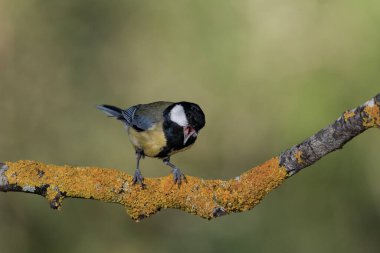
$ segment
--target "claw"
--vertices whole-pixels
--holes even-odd
[[[136,183],[141,185],[142,189],[145,189],[146,187],[146,185],[142,182],[144,181],[144,177],[142,175],[140,170],[138,169],[136,169],[135,172],[132,182],[134,186]]]
[[[144,181],[144,177],[143,177],[139,168],[140,159],[145,157],[145,156],[142,150],[136,150],[136,159],[137,163],[135,173],[133,178],[132,183],[134,186],[136,183],[140,184],[142,189],[145,189],[146,187],[146,185],[142,182]]]
[[[180,170],[180,169],[170,162],[170,157],[167,157],[163,159],[164,164],[167,165],[172,168],[171,173],[172,171],[174,184],[178,184],[178,186],[179,188],[183,181],[187,183],[187,180],[185,176]]]
[[[187,180],[185,175],[181,172],[179,168],[176,167],[172,169],[173,178],[174,184],[178,184],[179,188],[182,183],[182,181],[186,182],[187,184]]]

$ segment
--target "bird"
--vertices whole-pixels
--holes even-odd
[[[149,157],[162,159],[163,163],[171,168],[174,183],[180,186],[183,181],[186,181],[186,177],[177,166],[170,162],[171,155],[187,150],[195,143],[200,131],[205,125],[205,115],[200,106],[194,103],[185,101],[179,102],[158,101],[150,103],[133,105],[125,110],[115,106],[103,104],[96,107],[110,117],[113,117],[122,122],[126,128],[129,139],[135,149],[136,161],[136,167],[132,182],[134,184],[140,184],[142,188],[145,188],[144,179],[140,170],[140,160],[146,156]]]

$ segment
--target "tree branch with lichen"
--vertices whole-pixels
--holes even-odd
[[[333,123],[299,144],[292,147],[281,154],[256,167],[249,170],[237,177],[226,181],[220,180],[206,180],[195,177],[187,176],[187,182],[178,187],[174,184],[171,176],[145,179],[146,186],[144,190],[138,185],[132,185],[132,176],[117,170],[91,167],[58,166],[32,161],[24,161],[0,163],[0,192],[21,192],[37,194],[46,197],[53,209],[59,209],[64,198],[76,198],[93,199],[121,204],[125,206],[132,219],[139,220],[166,208],[175,208],[209,219],[232,213],[245,211],[251,209],[261,201],[267,193],[278,187],[283,181],[303,169],[311,165],[327,154],[343,147],[344,144],[367,129],[374,127],[380,128],[380,93],[364,104],[352,110],[347,111]]]

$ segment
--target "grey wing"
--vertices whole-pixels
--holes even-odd
[[[130,107],[122,112],[124,117],[127,121],[127,125],[133,128],[138,131],[144,131],[150,128],[156,123],[163,120],[163,111],[173,102],[165,102],[159,101],[161,102],[156,102],[148,104],[142,104]]]
[[[136,105],[122,111],[123,118],[124,118],[127,125],[133,128],[138,131],[144,131],[150,128],[156,121],[156,119],[149,116],[151,115],[144,113],[144,111],[141,105]]]

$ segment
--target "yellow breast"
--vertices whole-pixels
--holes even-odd
[[[154,124],[151,128],[145,131],[139,132],[132,128],[128,129],[129,138],[135,148],[143,150],[145,155],[151,157],[157,156],[166,145],[167,144],[166,139],[164,133],[162,129],[162,123],[157,123],[159,124]]]

